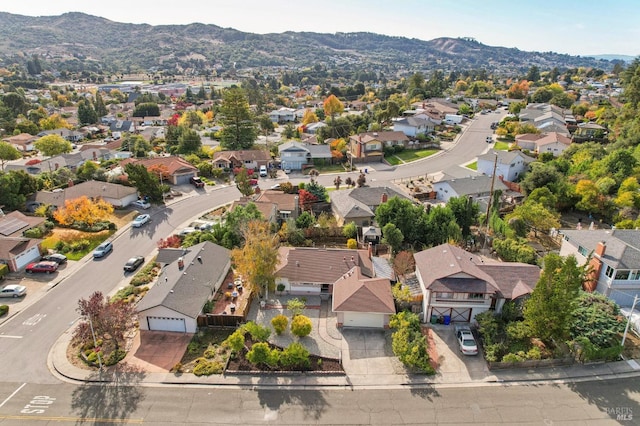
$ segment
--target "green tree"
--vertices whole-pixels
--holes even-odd
[[[343,226],[342,235],[348,239],[355,239],[357,236],[357,225],[353,222],[349,222]]]
[[[108,113],[102,97],[100,93],[101,92],[97,92],[95,96],[94,108],[98,117],[102,117],[106,115]]]
[[[278,358],[278,354],[273,353],[278,349],[271,349],[268,343],[264,342],[254,343],[251,348],[246,355],[247,360],[253,364],[258,365],[265,365],[273,367],[277,365]]]
[[[392,254],[398,253],[402,247],[404,236],[400,230],[392,223],[388,223],[382,228],[383,238],[383,242],[387,244],[391,247]]]
[[[264,221],[253,220],[249,222],[243,232],[245,242],[242,248],[237,248],[232,250],[231,256],[237,269],[246,279],[250,286],[258,289],[268,295],[268,290],[275,291],[275,272],[279,257],[278,252],[278,242],[277,235],[272,235],[269,230],[269,224]]]
[[[248,196],[254,193],[254,191],[249,179],[248,172],[246,168],[242,167],[236,175],[235,178],[236,185],[241,194],[245,196]]]
[[[178,138],[178,152],[181,154],[186,154],[195,153],[199,152],[202,146],[201,138],[197,131],[190,129],[185,129]]]
[[[409,241],[413,243],[420,240],[421,236],[417,230],[420,222],[426,222],[426,214],[424,210],[421,206],[417,206],[407,199],[397,197],[393,197],[378,206],[375,212],[375,220],[378,225],[383,228],[387,223],[393,223]]]
[[[232,87],[224,92],[224,98],[221,106],[219,115],[223,128],[220,135],[221,145],[224,149],[231,150],[236,150],[247,149],[251,147],[256,139],[257,135],[257,130],[252,117],[247,99],[242,89],[236,87]]]
[[[148,171],[144,165],[130,163],[125,165],[125,173],[127,174],[129,182],[136,187],[138,191],[141,195],[150,197],[153,201],[158,202],[162,201],[162,188],[158,177]]]
[[[0,141],[0,159],[1,171],[4,172],[4,167],[6,162],[22,158],[22,154],[12,145],[4,141]]]
[[[271,323],[277,335],[281,335],[286,329],[288,325],[288,318],[284,315],[280,314],[271,319]]]
[[[301,229],[306,229],[312,226],[315,221],[314,217],[310,212],[306,211],[301,213],[295,221],[296,228]]]
[[[151,143],[147,141],[140,135],[129,135],[123,144],[123,148],[125,145],[131,153],[137,158],[145,158],[152,149]]]
[[[466,240],[471,234],[471,226],[478,223],[479,207],[478,203],[473,201],[474,200],[470,197],[459,196],[461,197],[453,197],[448,200],[447,205],[451,210],[456,219],[457,224],[461,227],[462,235]]]
[[[583,267],[579,267],[574,256],[564,258],[557,254],[551,253],[544,257],[542,274],[524,308],[524,320],[530,328],[534,336],[539,338],[548,343],[554,342],[558,344],[569,339],[574,320],[574,311],[576,303],[584,278],[585,272]]]
[[[85,181],[93,179],[94,176],[99,167],[95,162],[91,161],[85,161],[82,165],[78,167],[76,171],[76,175],[81,179]]]
[[[0,204],[7,210],[15,210],[24,208],[27,197],[36,192],[37,188],[37,182],[34,177],[21,170],[19,171],[10,171],[6,173],[0,173]]]
[[[559,214],[549,210],[539,203],[534,201],[528,201],[523,204],[516,207],[512,213],[508,214],[505,218],[507,222],[513,219],[519,219],[523,220],[527,227],[534,231],[534,235],[538,236],[536,232],[541,231],[547,234],[551,228],[559,229],[560,225],[559,218]]]
[[[306,307],[306,303],[304,300],[297,298],[291,298],[287,303],[287,309],[291,312],[292,318],[302,314],[302,313]]]
[[[158,104],[154,102],[145,102],[143,103],[139,103],[135,108],[133,112],[134,117],[160,117],[160,110]]]
[[[86,100],[82,100],[78,102],[78,119],[81,125],[85,125],[94,124],[98,122],[98,117],[96,112],[93,106],[90,101]]]

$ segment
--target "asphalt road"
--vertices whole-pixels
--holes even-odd
[[[135,387],[135,380],[114,385],[40,385],[17,383],[0,383],[0,419],[3,424],[102,424],[125,423],[159,425],[200,424],[248,425],[278,424],[283,425],[348,425],[371,424],[391,425],[446,424],[520,424],[543,425],[578,424],[637,424],[640,413],[640,393],[635,379],[555,385],[494,386],[459,388],[386,389],[353,391],[349,389],[293,390],[266,388],[247,390],[198,387],[182,387],[177,391],[165,388]]]
[[[239,198],[239,193],[235,187],[228,187],[184,199],[167,207],[154,207],[148,211],[152,216],[152,221],[141,228],[129,230],[118,235],[114,241],[114,250],[107,256],[99,260],[87,259],[81,260],[79,265],[73,265],[74,271],[46,294],[0,326],[0,380],[7,382],[58,383],[47,368],[47,355],[54,342],[78,319],[77,304],[79,299],[86,298],[98,290],[107,295],[126,283],[123,266],[130,257],[138,254],[146,256],[147,261],[155,248],[158,240],[172,234],[178,228],[201,213]]]

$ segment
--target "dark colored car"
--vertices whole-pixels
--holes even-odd
[[[195,176],[190,178],[190,183],[197,188],[202,188],[206,185],[205,184],[201,179],[200,177]]]
[[[144,257],[142,256],[136,256],[129,259],[124,266],[124,271],[127,272],[132,272],[139,268],[144,262]]]
[[[64,255],[59,253],[53,253],[55,254],[46,255],[42,257],[43,262],[44,261],[51,261],[55,262],[60,265],[66,263],[68,258]]]
[[[49,274],[57,271],[58,267],[58,263],[54,261],[43,261],[35,263],[30,263],[26,268],[26,273],[45,273]]]

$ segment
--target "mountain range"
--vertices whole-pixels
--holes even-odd
[[[539,69],[588,67],[610,70],[615,63],[609,60],[546,52],[528,52],[513,48],[487,46],[470,38],[439,38],[428,41],[365,32],[328,34],[308,32],[290,32],[260,35],[212,25],[199,24],[179,25],[157,25],[117,23],[103,18],[76,12],[53,16],[32,17],[0,12],[0,66],[6,67],[14,63],[23,64],[35,54],[52,70],[74,72],[108,72],[112,73],[169,71],[202,74],[228,72],[243,68],[274,67],[302,68],[320,65],[329,70],[339,67],[393,75],[420,71],[427,74],[437,69],[445,72],[478,69],[507,74],[522,74],[535,64]]]

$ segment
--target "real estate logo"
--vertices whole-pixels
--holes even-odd
[[[606,409],[608,415],[615,418],[618,421],[632,421],[633,417],[632,408],[630,407],[612,407]]]

